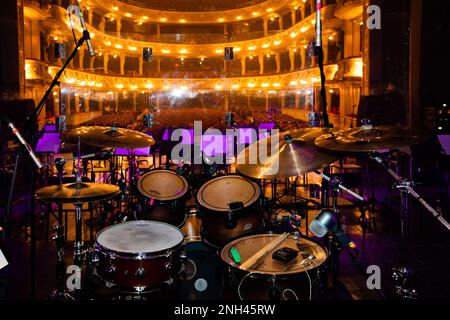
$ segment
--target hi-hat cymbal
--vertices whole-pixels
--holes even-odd
[[[102,201],[110,199],[120,194],[120,190],[118,186],[99,183],[90,183],[78,182],[60,185],[47,186],[36,191],[36,199],[47,202],[68,203]]]
[[[361,153],[374,152],[382,150],[387,150],[396,149],[416,144],[419,140],[418,136],[412,134],[410,130],[406,128],[397,126],[365,126],[352,129],[324,135],[315,139],[315,145],[319,148],[326,151],[354,153]]]
[[[136,131],[127,129],[98,126],[84,126],[72,130],[69,134],[69,139],[75,141],[79,136],[82,143],[92,146],[103,148],[114,148],[135,149],[153,146],[155,142],[153,138],[143,133]]]
[[[259,179],[263,179],[286,178],[301,175],[324,167],[336,161],[337,157],[323,153],[317,150],[314,145],[314,140],[318,137],[329,132],[329,129],[315,128],[308,128],[281,133],[259,141],[251,145],[240,153],[237,158],[237,168],[239,172],[247,176]],[[259,151],[262,150],[263,159],[262,160]]]

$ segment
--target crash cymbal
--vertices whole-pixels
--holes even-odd
[[[91,183],[78,182],[44,187],[36,191],[36,199],[47,202],[69,203],[82,202],[87,202],[102,201],[110,199],[121,193],[118,186],[99,183]]]
[[[374,152],[382,150],[387,150],[396,149],[416,144],[419,140],[419,137],[412,134],[410,130],[406,128],[397,126],[364,126],[330,134],[326,134],[320,137],[315,140],[315,145],[323,151],[329,151],[347,153],[361,153]]]
[[[78,137],[80,137],[81,143],[102,148],[113,148],[136,149],[152,146],[156,143],[153,138],[143,133],[136,131],[127,129],[97,126],[84,126],[72,130],[69,134],[68,139],[76,142]]]
[[[298,130],[285,132],[259,141],[251,145],[240,153],[237,158],[237,168],[239,172],[247,176],[259,179],[265,179],[284,178],[298,176],[324,167],[336,161],[336,157],[331,155],[325,154],[317,150],[314,145],[314,140],[318,137],[329,132],[329,129],[313,128],[307,128]],[[260,150],[262,150],[263,160],[259,154]]]

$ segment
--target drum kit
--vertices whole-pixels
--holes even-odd
[[[323,178],[323,184],[332,188],[333,212],[339,218],[339,208],[336,201],[339,189],[349,193],[361,201],[365,199],[344,186],[340,180],[327,174],[326,168],[346,154],[367,155],[381,163],[380,150],[391,150],[412,145],[419,139],[406,129],[394,127],[365,127],[341,131],[317,128],[301,129],[269,137],[251,145],[237,156],[237,171],[241,174],[215,175],[196,190],[189,184],[190,178],[168,168],[151,170],[141,176],[132,150],[155,145],[154,139],[142,133],[125,129],[101,127],[81,127],[70,132],[69,138],[90,146],[113,149],[120,148],[130,149],[128,189],[127,196],[137,198],[139,215],[125,222],[111,225],[99,231],[94,244],[86,249],[82,237],[82,207],[84,203],[109,201],[122,193],[117,185],[82,182],[80,172],[75,183],[45,187],[37,191],[36,196],[39,201],[74,204],[76,215],[76,234],[74,256],[74,264],[81,267],[85,262],[94,269],[93,273],[105,287],[123,294],[142,295],[176,285],[182,273],[187,270],[186,246],[191,243],[202,242],[217,256],[229,281],[241,299],[312,299],[318,288],[322,286],[325,267],[329,260],[337,260],[329,243],[322,244],[318,239],[304,236],[296,225],[275,232],[267,228],[266,213],[276,207],[276,181],[315,172]],[[267,160],[249,164],[247,160],[251,152],[273,143],[277,144],[276,153],[269,156]],[[271,199],[264,198],[260,183],[262,179],[272,180],[275,190]],[[413,290],[407,288],[407,281],[403,278],[399,289],[403,295],[413,295]],[[408,262],[406,255],[399,269],[402,277],[409,275]],[[59,287],[54,297],[62,299],[67,297],[66,289]],[[402,208],[402,226],[408,218],[408,208]],[[401,193],[406,197],[412,193],[412,182],[408,181],[407,191]],[[188,207],[187,200],[195,195],[196,205]],[[407,230],[402,229],[402,242],[407,243]],[[397,176],[400,190],[407,181]],[[58,245],[58,263],[63,263],[61,249]],[[202,292],[200,283],[196,281],[195,288]],[[140,194],[133,194],[136,189]]]

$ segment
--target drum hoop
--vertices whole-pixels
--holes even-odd
[[[169,170],[157,169],[158,170],[153,170],[146,173],[139,178],[137,185],[139,192],[144,196],[148,198],[153,199],[160,201],[171,201],[179,199],[183,197],[187,192],[189,188],[189,185],[186,179],[182,176],[177,174],[173,171]],[[149,194],[142,186],[143,180],[147,177],[151,175],[160,172],[169,173],[174,175],[182,181],[184,186],[182,192],[174,196],[168,197],[160,197]]]
[[[239,179],[248,183],[253,186],[254,190],[254,194],[250,201],[244,204],[244,208],[249,208],[257,202],[261,195],[261,190],[258,184],[244,177],[237,175],[227,175],[220,177],[216,178],[207,182],[198,190],[196,198],[198,203],[203,207],[207,209],[212,211],[223,212],[227,212],[230,210],[227,208],[219,207],[215,207],[215,206],[206,202],[203,198],[203,193],[206,187],[217,181],[227,179]]]
[[[322,264],[314,267],[310,269],[301,271],[294,271],[279,273],[262,272],[248,271],[240,269],[238,264],[232,264],[227,261],[223,260],[222,254],[226,247],[231,243],[244,238],[257,237],[263,235],[278,235],[277,233],[271,232],[264,233],[260,233],[245,235],[241,237],[235,238],[225,244],[221,249],[219,254],[221,261],[227,265],[231,270],[240,272],[248,274],[252,272],[252,276],[248,276],[251,278],[270,278],[272,277],[277,279],[290,278],[304,274],[306,271],[311,272],[316,270],[324,266],[329,257],[329,251],[325,248],[319,243],[314,239],[310,237],[301,235],[301,238],[305,239],[314,243],[320,247],[325,253],[325,259]]]
[[[99,243],[98,239],[101,234],[108,230],[117,226],[117,224],[115,225],[109,226],[99,231],[96,236],[95,244],[95,248],[100,252],[106,252],[115,256],[119,258],[129,258],[132,260],[141,260],[144,258],[159,258],[167,255],[168,252],[176,250],[182,246],[185,238],[184,233],[178,228],[172,225],[163,222],[155,221],[151,221],[152,224],[159,224],[169,226],[180,233],[183,239],[175,245],[169,248],[158,251],[136,252],[128,252],[118,251],[110,249]],[[137,221],[131,221],[120,224],[119,225],[128,224],[135,224],[143,221],[139,220]],[[145,220],[143,222],[151,222]],[[138,257],[144,257],[141,259]]]

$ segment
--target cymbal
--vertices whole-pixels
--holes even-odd
[[[69,203],[82,202],[91,202],[108,200],[121,193],[118,186],[99,183],[86,183],[82,182],[78,183],[71,183],[60,185],[47,186],[36,191],[36,199],[47,202]]]
[[[237,170],[241,173],[247,176],[259,179],[263,179],[286,178],[301,175],[324,167],[336,161],[338,158],[332,155],[326,154],[317,150],[314,145],[314,140],[318,137],[329,132],[331,129],[313,128],[308,128],[281,133],[261,140],[251,145],[240,153],[237,158]],[[262,154],[265,159],[261,159],[259,152],[261,148]]]
[[[406,128],[397,126],[366,126],[351,129],[330,134],[326,134],[320,137],[315,140],[315,145],[319,148],[325,151],[356,153],[364,153],[390,149],[397,149],[415,144],[419,141],[419,137],[412,134],[410,130]]]
[[[68,136],[70,140],[76,140],[79,136],[82,143],[92,146],[103,148],[112,148],[135,149],[153,146],[155,144],[155,140],[151,137],[143,133],[136,131],[127,129],[98,126],[84,126],[72,130]]]

